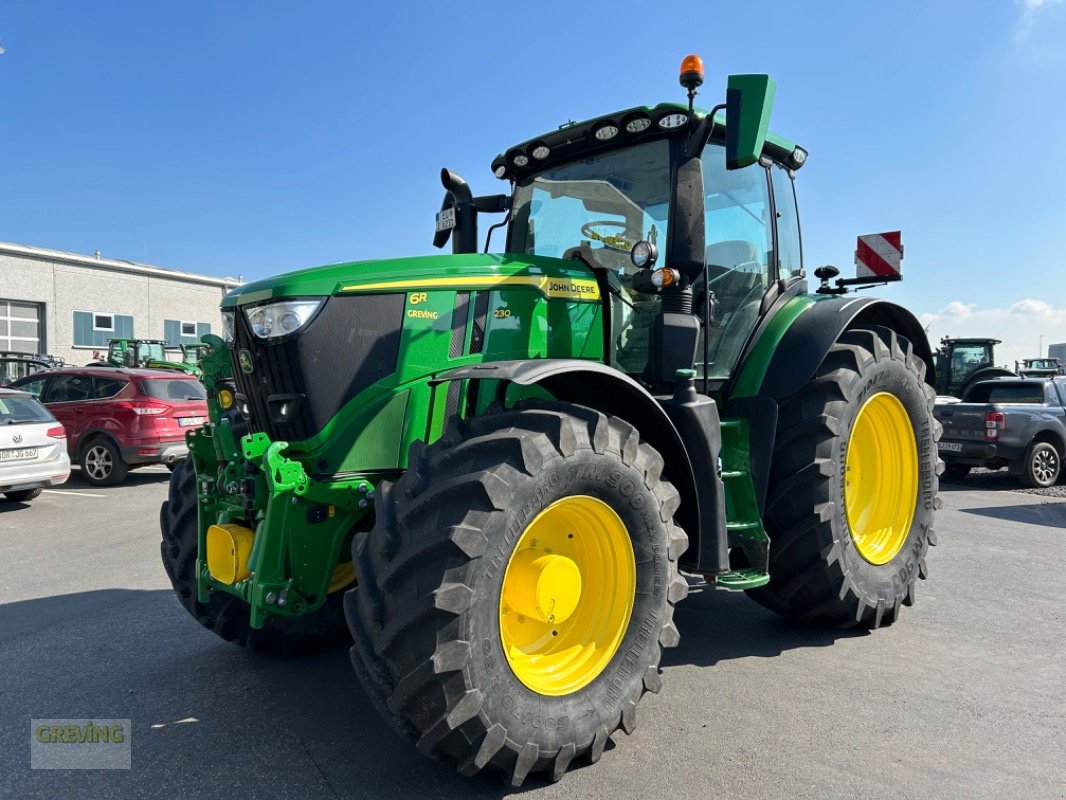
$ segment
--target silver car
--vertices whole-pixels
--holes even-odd
[[[25,502],[38,496],[44,487],[59,485],[68,479],[71,467],[67,449],[66,430],[38,400],[28,393],[0,387],[0,492],[12,501]]]

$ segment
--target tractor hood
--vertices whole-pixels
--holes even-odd
[[[227,309],[278,299],[373,293],[390,293],[444,289],[476,289],[523,285],[538,288],[545,297],[592,301],[600,298],[598,285],[591,271],[579,261],[518,254],[457,254],[343,263],[302,270],[242,285],[228,293],[222,300],[221,307]]]

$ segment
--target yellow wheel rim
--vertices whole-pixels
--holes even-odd
[[[559,696],[575,692],[592,682],[608,665],[621,643],[629,623],[636,594],[636,559],[626,526],[612,508],[597,498],[579,495],[564,498],[549,505],[529,524],[517,543],[504,573],[499,609],[501,638],[507,661],[515,676],[527,687],[540,695]]]
[[[918,486],[918,460],[914,430],[905,408],[896,396],[883,392],[874,395],[863,404],[854,423],[846,455],[845,508],[851,536],[857,550],[864,559],[875,565],[885,564],[899,552],[907,538],[914,516]]]
[[[330,594],[345,588],[355,581],[355,570],[352,562],[345,562],[337,565],[331,577],[330,582],[327,588],[327,593]]]

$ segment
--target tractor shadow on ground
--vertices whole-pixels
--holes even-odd
[[[205,800],[239,797],[274,798],[312,797],[351,798],[403,797],[407,800],[453,797],[492,799],[545,786],[545,779],[531,777],[520,790],[510,789],[494,774],[464,779],[452,766],[430,762],[377,715],[355,677],[346,648],[294,658],[255,653],[228,643],[198,625],[177,603],[171,591],[108,589],[0,604],[0,651],[4,652],[3,723],[0,727],[0,774],[11,797],[104,796],[158,798],[189,797]],[[131,719],[132,770],[30,770],[31,719]]]
[[[1054,528],[1061,530],[1066,529],[1066,502],[1051,502],[1042,504],[979,508],[960,509],[961,512],[1005,521],[1017,522]]]
[[[759,605],[742,593],[725,592],[708,588],[691,595],[676,608],[674,618],[681,637],[680,644],[675,648],[664,650],[661,667],[688,665],[705,667],[733,659],[752,657],[774,657],[792,649],[831,646],[838,640],[869,635],[869,631],[832,629],[800,624],[783,618]]]

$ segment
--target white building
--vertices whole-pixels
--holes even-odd
[[[183,272],[132,262],[84,255],[0,242],[0,350],[49,353],[76,365],[91,361],[94,351],[106,350],[108,338],[129,337],[166,340],[171,347],[197,342],[203,333],[221,333],[221,318],[218,308],[221,297],[238,283],[233,279]]]

